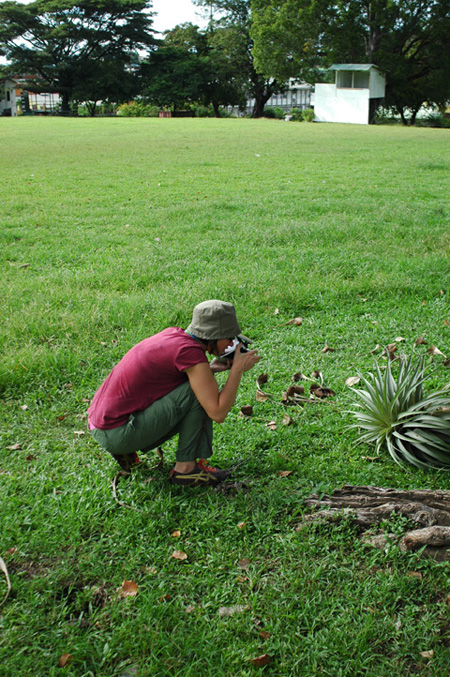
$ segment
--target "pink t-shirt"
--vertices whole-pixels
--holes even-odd
[[[208,362],[205,348],[181,328],[172,327],[142,341],[129,350],[121,360],[113,369],[95,395],[88,411],[90,428],[109,429],[119,427],[127,422],[130,414],[144,410],[154,402],[170,392],[187,380],[184,370],[199,363]]]

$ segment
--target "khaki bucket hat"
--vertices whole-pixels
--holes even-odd
[[[215,340],[234,337],[241,333],[234,306],[230,303],[218,300],[208,300],[197,305],[194,309],[191,323],[188,327],[186,331],[203,340]]]

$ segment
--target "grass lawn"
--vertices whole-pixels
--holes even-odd
[[[357,432],[349,429],[351,393],[344,380],[373,367],[373,350],[397,340],[400,352],[410,353],[418,336],[428,343],[414,349],[422,354],[431,344],[450,356],[450,256],[449,201],[450,134],[448,130],[236,120],[0,118],[1,249],[0,476],[0,555],[8,566],[13,591],[0,609],[0,671],[3,677],[64,675],[110,677],[182,675],[192,677],[270,674],[276,676],[381,677],[448,674],[450,659],[450,566],[393,548],[381,552],[362,545],[357,528],[348,522],[310,525],[299,531],[306,495],[331,492],[347,483],[404,488],[450,489],[450,476],[444,472],[398,468],[387,453],[372,461],[373,449],[356,446]],[[118,484],[117,497],[135,510],[118,506],[110,484],[118,467],[86,433],[87,402],[115,363],[137,341],[170,325],[188,326],[193,305],[210,297],[235,302],[244,334],[251,336],[264,359],[244,378],[235,407],[223,425],[215,427],[215,463],[235,467],[235,476],[247,489],[226,494],[210,490],[184,490],[167,483],[176,446],[166,445],[164,470],[143,469]],[[282,395],[298,370],[309,376],[317,369],[336,396],[322,403],[289,408],[292,425],[283,425]],[[432,388],[447,384],[450,373],[439,356],[433,362]],[[256,376],[267,371],[267,401],[256,402]],[[137,595],[121,597],[122,581],[137,583]],[[238,414],[244,404],[254,404],[254,416],[247,421]],[[385,531],[401,531],[403,522],[393,516]],[[272,661],[263,668],[251,661],[266,653]],[[0,601],[6,593],[6,580],[0,570]],[[57,667],[61,655],[73,656],[65,668]],[[175,550],[184,551],[187,560],[170,557]],[[287,324],[294,317],[303,317],[301,327]]]

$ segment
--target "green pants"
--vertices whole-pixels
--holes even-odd
[[[179,434],[176,461],[184,462],[193,461],[199,458],[209,458],[212,454],[212,421],[201,406],[191,388],[188,381],[155,402],[146,409],[131,415],[127,423],[119,427],[108,430],[94,429],[90,431],[94,438],[105,450],[114,455],[123,455],[138,451],[147,451],[162,445],[166,441]]]

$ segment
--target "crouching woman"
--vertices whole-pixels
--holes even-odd
[[[229,471],[210,467],[206,461],[212,454],[213,422],[222,423],[233,406],[243,373],[253,368],[260,358],[256,350],[242,352],[242,345],[236,341],[241,332],[233,304],[218,300],[208,300],[194,307],[192,322],[186,330],[176,327],[171,327],[138,343],[121,360],[113,369],[95,395],[88,411],[88,426],[95,440],[118,461],[122,468],[128,470],[139,461],[137,451],[145,452],[160,446],[167,440],[179,434],[175,465],[171,472],[171,483],[187,486],[216,485],[230,475]],[[213,373],[229,370],[229,376],[223,388],[219,389]],[[237,343],[232,359],[219,358]],[[214,359],[209,363],[206,353],[213,355]]]

